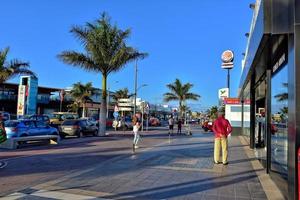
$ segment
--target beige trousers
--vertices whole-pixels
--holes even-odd
[[[220,153],[222,147],[222,160],[223,164],[225,164],[229,161],[227,161],[228,155],[228,142],[227,137],[222,137],[220,138],[215,138],[214,149],[214,160],[216,163],[220,162]]]

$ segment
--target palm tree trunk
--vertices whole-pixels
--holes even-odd
[[[83,109],[82,116],[84,119],[85,115],[85,109],[86,111],[85,107],[85,103],[83,103]]]
[[[106,122],[107,104],[107,89],[106,91],[107,83],[107,75],[103,74],[102,77],[102,97],[101,101],[100,116],[100,124],[99,131],[98,135],[101,136],[105,136],[106,128]]]
[[[179,118],[182,118],[182,101],[179,101]]]

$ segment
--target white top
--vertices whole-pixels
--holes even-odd
[[[133,131],[136,132],[138,132],[139,128],[139,126],[138,125],[134,125],[133,127]]]

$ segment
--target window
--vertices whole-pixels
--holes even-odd
[[[272,118],[271,127],[271,170],[280,174],[283,178],[287,179],[287,167],[288,145],[288,69],[287,65],[286,65],[272,77],[271,86],[271,114]]]

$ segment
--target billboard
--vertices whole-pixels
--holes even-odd
[[[17,109],[17,113],[18,117],[20,115],[24,115],[25,113],[25,106],[26,90],[26,86],[24,85],[19,85],[18,96]]]
[[[31,115],[36,113],[37,102],[38,86],[38,79],[34,77],[30,76],[28,79],[28,93],[27,97],[26,112],[27,115]]]

